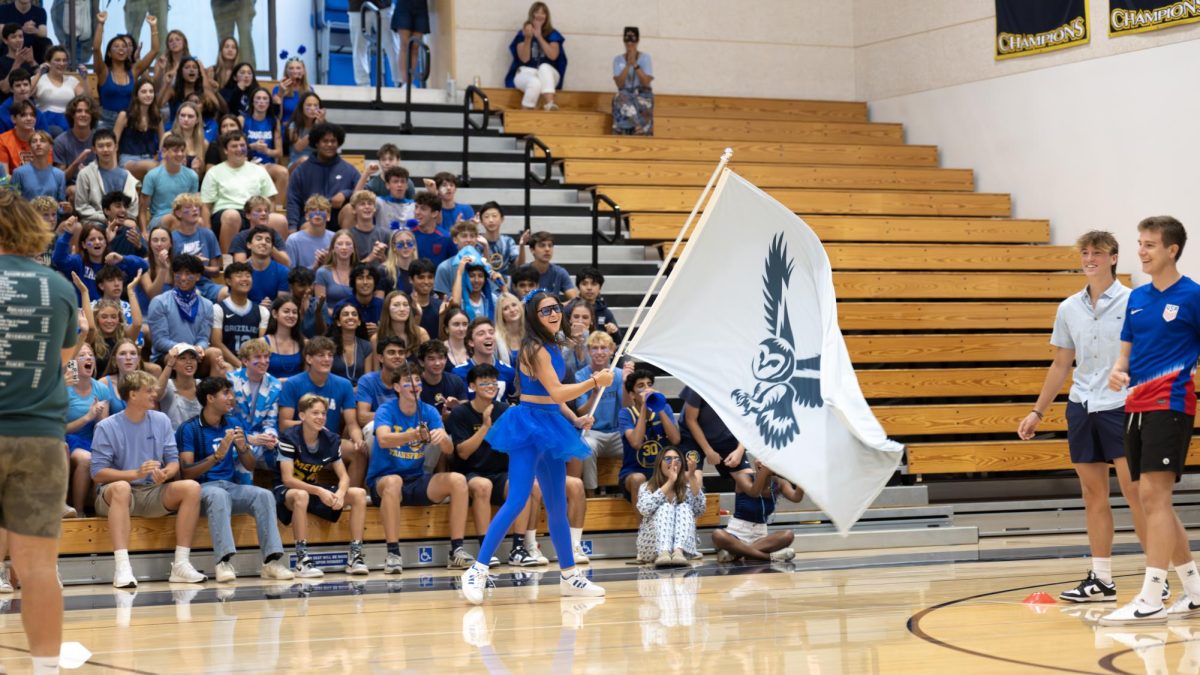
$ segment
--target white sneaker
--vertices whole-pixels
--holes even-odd
[[[64,504],[62,515],[62,519],[72,519],[78,517],[78,513],[76,509],[70,505]]]
[[[180,561],[172,564],[169,580],[172,583],[191,583],[198,584],[207,581],[207,576],[197,571],[189,560]]]
[[[593,583],[577,571],[576,573],[566,578],[560,578],[560,591],[563,596],[570,597],[601,597],[605,596],[605,590],[601,587]]]
[[[127,564],[123,565],[118,565],[115,570],[112,584],[115,588],[124,589],[136,589],[138,583],[132,572],[131,565]]]
[[[284,580],[291,580],[295,578],[295,574],[282,562],[282,558],[271,561],[263,565],[260,571],[260,577],[265,579]],[[320,572],[320,570],[315,571]]]
[[[294,574],[298,578],[320,578],[324,576],[324,572],[312,564],[311,559],[306,557],[298,562]]]
[[[1168,615],[1170,619],[1185,619],[1200,616],[1200,603],[1196,603],[1192,601],[1186,592],[1180,595],[1182,596],[1168,609]]]
[[[461,575],[461,589],[465,599],[472,604],[478,605],[483,602],[488,580],[488,569],[476,561]]]
[[[793,560],[795,557],[795,551],[791,548],[784,548],[770,553],[770,560],[773,562],[787,562]]]
[[[530,558],[534,560],[537,566],[545,566],[549,564],[549,559],[541,552],[540,545],[535,543],[532,547],[527,547],[527,551]]]
[[[574,544],[572,551],[575,563],[585,565],[590,564],[590,560],[583,550],[581,544]]]
[[[717,563],[730,563],[734,562],[736,558],[735,558],[734,554],[729,551],[723,549],[717,550]]]
[[[402,554],[396,554],[388,553],[385,560],[384,571],[385,574],[401,574],[403,570]]]
[[[223,583],[233,582],[236,578],[236,573],[233,566],[230,562],[218,562],[215,569],[216,575],[216,582]]]
[[[476,562],[475,558],[468,553],[463,546],[459,546],[453,550],[450,554],[447,565],[447,569],[466,569]],[[497,564],[500,562],[497,559]]]
[[[1167,608],[1162,605],[1155,607],[1144,604],[1141,600],[1135,600],[1101,618],[1098,623],[1103,626],[1138,625],[1152,625],[1166,623],[1168,615]]]
[[[548,101],[544,106],[544,111],[555,111],[559,110],[558,105],[553,101]]]
[[[369,569],[365,562],[364,557],[360,554],[353,554],[350,558],[349,564],[345,567],[345,573],[352,575],[369,575]]]
[[[0,560],[0,593],[10,594],[15,591],[10,579],[8,567]]]

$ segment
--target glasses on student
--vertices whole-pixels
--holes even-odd
[[[402,240],[395,243],[395,248],[400,249],[404,249],[413,248],[417,247],[415,241],[407,240]]]
[[[639,38],[633,35],[628,35],[624,37],[624,43],[637,43],[639,40]]]
[[[543,317],[549,317],[555,314],[562,314],[562,306],[558,304],[557,304],[538,309],[538,314]]]

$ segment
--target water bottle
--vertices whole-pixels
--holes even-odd
[[[446,91],[447,101],[453,103],[456,99],[456,95],[457,93],[455,80],[451,76],[447,76]]]

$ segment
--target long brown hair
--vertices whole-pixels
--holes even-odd
[[[132,345],[138,352],[138,362],[135,370],[145,370],[145,362],[142,357],[140,350],[138,350],[136,342],[127,337],[122,337],[116,341],[109,351],[108,365],[104,374],[110,376],[119,374],[119,367],[116,355],[120,348],[126,344]]]
[[[518,366],[524,366],[529,376],[536,377],[535,359],[537,354],[543,347],[548,350],[557,348],[557,337],[549,332],[539,320],[538,315],[538,305],[546,298],[558,299],[547,291],[540,291],[527,301],[524,308],[525,318],[525,330],[520,349]]]
[[[675,503],[682,503],[686,500],[688,487],[687,468],[683,455],[678,448],[671,446],[665,446],[659,453],[654,466],[653,474],[646,484],[646,489],[651,492],[667,485],[669,480],[664,469],[664,458],[671,452],[677,457],[680,466],[674,486],[668,487],[668,493],[673,494]]]
[[[126,128],[144,132],[149,131],[157,131],[162,124],[161,108],[157,104],[157,89],[152,81],[143,77],[135,82],[134,93],[127,111],[127,117]],[[142,104],[138,97],[138,92],[144,85],[148,85],[156,92],[155,101],[148,105]],[[145,128],[140,127],[144,119],[146,125]]]
[[[548,5],[544,2],[539,1],[533,3],[528,10],[527,21],[532,24],[535,13],[539,10],[543,11],[546,15],[546,19],[542,29],[542,37],[549,37],[554,30],[551,18],[551,13]]]
[[[407,349],[410,354],[415,353],[421,342],[421,328],[417,315],[416,304],[408,294],[399,290],[393,290],[384,297],[383,307],[377,329],[377,340],[390,336],[396,336],[403,340]],[[391,303],[397,296],[402,296],[409,304],[409,316],[404,325],[393,325],[390,310]]]

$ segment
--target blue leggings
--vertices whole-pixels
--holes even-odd
[[[515,519],[523,509],[531,494],[535,474],[540,486],[549,522],[550,536],[559,560],[560,568],[574,568],[574,563],[567,512],[566,489],[566,461],[552,459],[532,448],[523,448],[509,452],[508,493],[505,503],[493,517],[479,552],[478,560],[486,562],[493,556],[499,544],[507,535]]]

